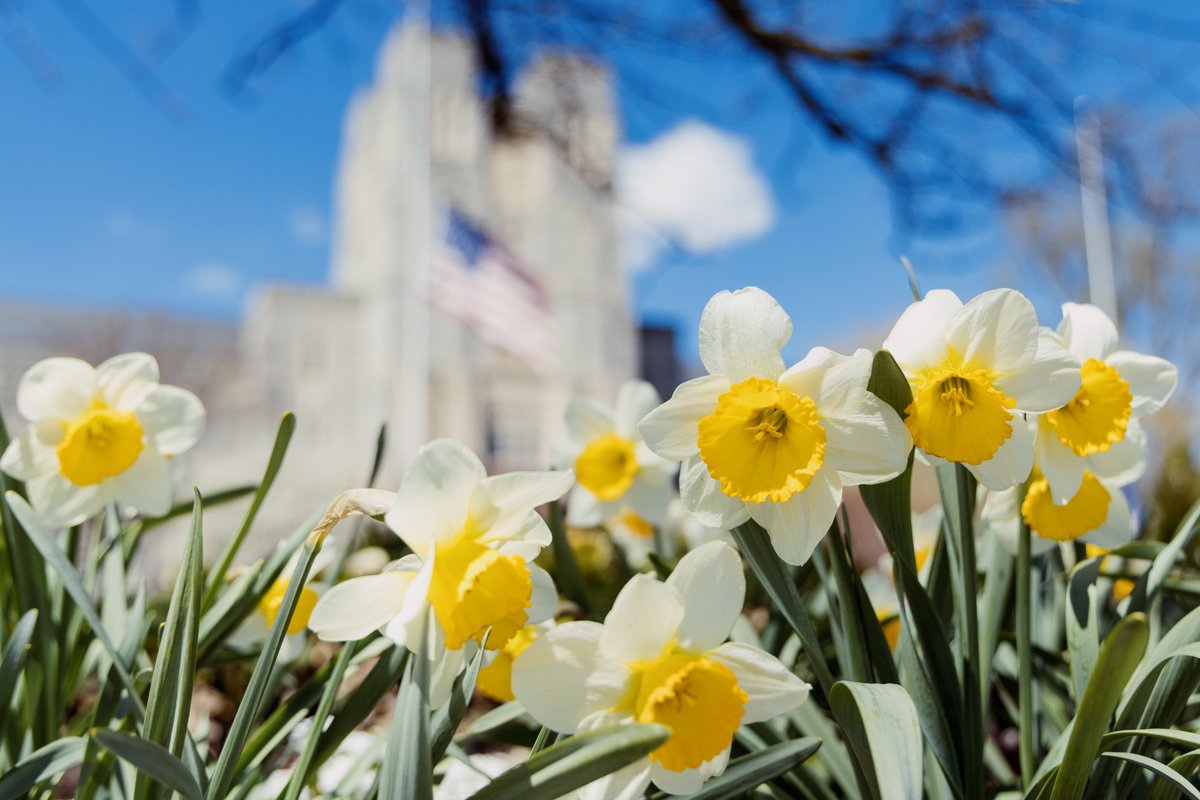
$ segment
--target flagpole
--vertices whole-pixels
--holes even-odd
[[[429,302],[430,261],[432,252],[433,216],[431,127],[432,83],[430,8],[428,0],[412,3],[407,25],[413,26],[413,84],[419,89],[411,111],[413,120],[411,144],[413,171],[409,179],[409,202],[405,204],[409,213],[412,236],[408,249],[413,261],[407,270],[409,276],[404,313],[405,362],[401,371],[406,377],[401,388],[403,407],[399,435],[404,463],[408,464],[429,437],[431,342],[431,324]]]
[[[1082,97],[1075,102],[1075,125],[1081,192],[1082,218],[1090,300],[1118,324],[1114,268],[1099,126],[1094,116],[1081,116]]]

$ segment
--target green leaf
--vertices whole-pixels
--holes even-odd
[[[831,702],[833,714],[843,729],[874,797],[878,800],[908,800],[922,796],[923,755],[921,729],[916,709],[907,691],[899,685],[840,682],[833,687]]]
[[[730,531],[740,551],[768,593],[777,608],[798,636],[824,694],[827,698],[834,681],[815,631],[795,584],[787,568],[774,551],[766,532],[752,519]]]
[[[342,741],[362,723],[375,709],[379,702],[403,676],[410,653],[404,646],[394,645],[386,651],[356,689],[347,696],[326,730],[322,733],[316,760],[317,768],[335,752]]]
[[[393,718],[388,733],[380,774],[380,794],[384,797],[411,800],[432,800],[433,795],[429,737],[428,678],[429,658],[422,654],[410,658],[398,694]],[[427,642],[429,617],[426,613],[418,642]]]
[[[1170,769],[1183,775],[1195,775],[1200,769],[1200,750],[1194,750],[1174,758],[1168,765]],[[1160,778],[1154,782],[1146,800],[1175,800],[1179,796],[1177,790],[1173,789],[1170,780]]]
[[[260,508],[278,473],[295,429],[296,421],[294,414],[286,412],[281,419],[271,454],[262,480],[259,484],[239,530],[225,544],[214,568],[209,574],[208,585],[203,597],[203,608],[207,609],[211,606],[235,558],[251,528]]]
[[[0,730],[4,729],[10,705],[9,699],[16,694],[18,677],[30,651],[30,641],[35,631],[38,615],[37,609],[31,609],[22,616],[14,627],[8,641],[5,646],[3,657],[0,661],[0,699]]]
[[[149,777],[190,800],[203,800],[203,795],[197,782],[180,760],[158,744],[130,735],[108,730],[93,731],[93,738],[105,748],[130,764],[141,774]]]
[[[821,746],[822,740],[813,736],[781,743],[730,761],[727,770],[720,775],[709,779],[698,792],[688,795],[688,800],[724,800],[741,796],[758,786],[773,780],[796,768],[812,756]],[[664,800],[673,796],[659,792],[654,795],[654,800]]]
[[[465,716],[472,697],[485,652],[486,636],[475,656],[468,665],[466,670],[458,676],[451,691],[449,700],[434,711],[430,725],[431,759],[434,764],[439,762],[453,739],[455,732]]]
[[[602,728],[571,737],[544,750],[525,763],[507,771],[472,796],[469,800],[552,800],[616,771],[646,756],[669,739],[670,730],[660,725],[622,724]]]
[[[250,678],[248,686],[236,713],[214,770],[207,794],[208,800],[219,800],[225,797],[232,784],[239,758],[265,697],[282,643],[317,554],[322,546],[321,538],[313,536],[308,539],[292,575],[277,615]]]
[[[1081,562],[1072,570],[1068,581],[1066,611],[1066,632],[1074,696],[1077,700],[1082,697],[1099,653],[1098,608],[1100,597],[1096,582],[1098,580],[1101,558],[1092,558]]]
[[[284,800],[297,800],[308,778],[324,726],[341,686],[344,674],[355,652],[355,648],[352,643],[345,643],[339,652],[321,698],[320,704],[312,720],[310,732],[298,761],[293,765]]]
[[[1200,501],[1197,501],[1189,510],[1170,541],[1152,562],[1143,580],[1138,581],[1129,602],[1129,611],[1147,611],[1155,601],[1166,580],[1200,528]]]
[[[142,735],[146,742],[163,748],[176,759],[182,757],[191,704],[196,664],[198,631],[203,583],[202,520],[202,501],[199,491],[194,489],[192,527],[188,545],[170,601],[161,641],[154,665]],[[139,779],[135,787],[134,800],[158,795],[146,780]]]
[[[1051,796],[1052,800],[1077,800],[1081,798],[1103,737],[1127,683],[1145,652],[1149,634],[1145,616],[1139,613],[1129,615],[1115,625],[1103,642],[1093,670],[1081,699]]]
[[[0,777],[0,800],[16,800],[27,797],[30,789],[63,773],[80,763],[85,749],[85,739],[78,737],[66,737],[57,740],[35,751],[24,758],[13,768]]]
[[[460,742],[489,733],[522,718],[529,720],[524,707],[519,701],[514,700],[495,708],[483,714],[472,722],[464,732],[455,736],[453,741]]]
[[[1190,781],[1171,767],[1146,756],[1134,753],[1114,752],[1116,753],[1101,753],[1102,757],[1120,760],[1134,763],[1166,780],[1184,796],[1196,800],[1200,800],[1200,791],[1193,786]]]
[[[54,539],[44,527],[36,513],[23,498],[9,490],[6,495],[8,504],[26,531],[30,540],[58,575],[66,592],[74,602],[113,661],[113,666],[129,696],[138,720],[144,718],[145,707],[131,676],[121,658],[118,650],[106,630],[92,602],[90,593],[83,585],[78,574]],[[56,676],[47,676],[50,680]]]

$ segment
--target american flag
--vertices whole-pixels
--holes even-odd
[[[555,365],[554,319],[544,288],[520,266],[506,249],[456,209],[452,208],[447,213],[444,237],[435,249],[435,256],[431,272],[431,302],[447,313],[471,326],[486,343],[520,359],[537,372],[549,372]]]

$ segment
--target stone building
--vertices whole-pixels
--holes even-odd
[[[209,407],[209,432],[190,459],[196,483],[209,492],[261,476],[280,415],[289,410],[299,419],[293,446],[264,515],[296,524],[339,490],[363,483],[381,422],[388,423],[390,448],[380,486],[394,488],[412,451],[424,440],[444,435],[464,440],[495,470],[544,467],[562,433],[562,412],[569,396],[581,392],[610,402],[620,382],[638,373],[637,334],[631,316],[628,284],[619,266],[611,184],[618,130],[610,77],[601,66],[560,53],[534,57],[513,85],[518,108],[542,124],[502,139],[493,135],[477,91],[472,49],[461,37],[398,25],[381,48],[374,84],[355,96],[346,117],[336,188],[332,262],[329,286],[267,285],[256,290],[240,326],[134,317],[147,333],[112,346],[112,352],[136,348],[155,353],[168,339],[203,348],[163,360],[164,380],[196,389]],[[542,373],[484,343],[472,327],[428,305],[428,280],[443,217],[453,208],[504,245],[525,271],[544,287],[553,316],[554,370]],[[8,354],[14,374],[0,376],[5,386],[15,388],[16,366],[53,353],[77,353],[96,361],[112,353],[45,341]],[[186,362],[198,356],[206,365],[198,376]]]

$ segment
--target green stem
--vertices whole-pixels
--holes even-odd
[[[973,519],[976,483],[964,465],[958,464],[954,467],[960,531],[961,535],[960,564],[964,619],[960,621],[965,640],[962,652],[963,664],[963,694],[966,729],[967,755],[965,781],[968,797],[982,797],[983,787],[982,765],[985,716],[984,692],[985,678],[980,669],[982,662],[979,632],[978,609],[978,580]]]
[[[1023,515],[1019,513],[1018,549],[1016,571],[1016,633],[1018,661],[1019,749],[1019,756],[1022,785],[1027,791],[1031,784],[1035,765],[1035,737],[1033,699],[1031,634],[1032,630],[1032,567],[1031,534]],[[1020,494],[1023,503],[1024,490]]]

